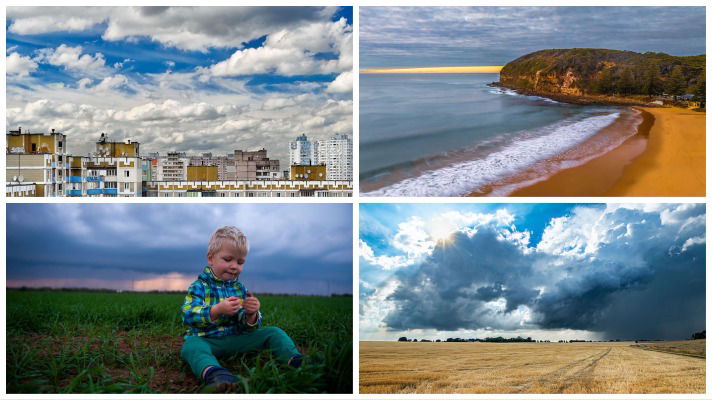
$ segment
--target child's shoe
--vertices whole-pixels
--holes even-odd
[[[303,359],[303,355],[299,354],[296,354],[289,359],[287,363],[290,366],[296,368],[300,368],[302,364]]]
[[[214,366],[209,368],[205,374],[204,379],[205,385],[202,390],[203,393],[223,393],[235,387],[236,379],[227,369]]]

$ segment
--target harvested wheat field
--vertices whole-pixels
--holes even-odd
[[[452,343],[360,342],[360,393],[395,393],[402,394],[425,393],[548,393],[617,394],[650,393],[705,393],[704,340],[635,345],[631,342],[582,343]],[[684,355],[688,352],[696,356]]]

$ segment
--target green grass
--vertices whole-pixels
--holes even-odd
[[[185,296],[178,294],[7,290],[7,393],[194,393],[200,391],[200,384],[180,357],[184,331],[179,311]],[[259,296],[262,305],[263,326],[277,326],[286,331],[306,356],[304,367],[297,369],[290,368],[275,360],[266,352],[236,355],[222,362],[224,367],[244,378],[235,391],[241,393],[352,393],[352,297]]]

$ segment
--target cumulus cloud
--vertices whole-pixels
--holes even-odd
[[[285,93],[257,96],[249,94],[239,95],[224,95],[168,88],[155,88],[165,95],[155,96],[151,87],[140,87],[126,81],[122,75],[113,75],[101,80],[85,78],[78,81],[76,93],[64,88],[58,90],[48,89],[29,92],[21,88],[11,88],[9,92],[18,94],[8,96],[7,123],[10,127],[22,126],[35,131],[57,129],[68,135],[69,150],[75,154],[85,154],[93,150],[93,144],[100,132],[107,132],[116,140],[129,139],[140,142],[142,152],[181,150],[191,153],[210,152],[227,155],[237,149],[248,150],[267,148],[269,157],[286,162],[288,158],[288,142],[303,132],[307,132],[310,140],[324,139],[336,133],[352,134],[352,102],[348,100],[336,101],[319,94],[294,95]],[[140,95],[132,95],[119,91],[123,89],[138,91]],[[182,139],[178,149],[174,140],[177,133]]]
[[[82,46],[73,47],[62,44],[55,49],[44,49],[40,53],[39,60],[53,65],[62,67],[69,71],[74,72],[91,75],[103,74],[107,71],[103,53],[95,53],[93,56],[83,52]]]
[[[105,22],[106,26],[102,37],[106,40],[115,41],[147,37],[168,47],[174,47],[184,50],[205,51],[209,48],[241,47],[243,42],[249,41],[280,29],[291,29],[306,23],[326,18],[335,12],[336,7],[81,7],[8,7],[7,12],[10,32],[25,35],[70,31],[82,31]]]
[[[24,35],[31,35],[55,32],[73,32],[86,30],[104,21],[107,17],[105,9],[101,7],[7,7],[7,14],[8,21],[13,20],[9,25],[8,30],[13,33]]]
[[[379,322],[390,330],[433,329],[445,331],[478,330],[564,329],[599,332],[606,338],[684,338],[704,326],[705,288],[705,206],[698,204],[667,205],[663,211],[649,211],[634,207],[577,207],[568,216],[551,219],[537,245],[529,244],[530,232],[518,230],[515,225],[479,218],[479,222],[457,224],[458,228],[446,239],[423,246],[427,239],[422,228],[426,222],[412,219],[400,225],[390,245],[410,257],[413,250],[424,252],[424,257],[411,265],[400,269],[371,292],[382,297],[379,301],[391,303],[391,310]],[[362,245],[362,263],[392,269],[394,254],[387,258]],[[413,230],[421,230],[420,235],[413,235]]]
[[[68,135],[69,152],[83,154],[93,151],[95,138],[104,131],[114,140],[129,139],[140,142],[142,152],[165,152],[175,150],[197,153],[230,154],[236,149],[251,150],[267,148],[269,158],[288,161],[288,142],[305,131],[311,140],[325,139],[337,133],[352,134],[352,101],[346,97],[350,82],[346,77],[352,67],[352,30],[345,20],[331,21],[337,7],[90,7],[84,8],[8,7],[8,35],[50,34],[57,32],[84,32],[91,41],[68,44],[58,35],[52,39],[53,46],[36,50],[29,56],[24,45],[8,51],[7,126],[43,131],[55,128]],[[255,83],[252,75],[236,78],[228,71],[221,77],[197,71],[195,67],[208,59],[217,64],[231,53],[246,55],[252,66],[246,67],[252,73],[288,71],[287,75],[306,73],[332,74],[336,77],[332,83],[308,76],[295,79],[280,79],[278,83]],[[145,40],[162,43],[161,50],[146,51]],[[95,51],[105,40],[124,41],[109,45],[110,50]],[[206,55],[191,55],[183,50],[205,51]],[[18,79],[29,75],[33,79],[30,83]],[[237,49],[226,53],[215,48]],[[288,57],[273,56],[272,51]],[[70,21],[74,13],[81,17]]]
[[[284,29],[269,35],[262,47],[238,50],[228,59],[201,70],[204,74],[214,76],[236,76],[240,75],[274,73],[286,76],[339,73],[351,70],[352,66],[352,30],[343,17],[339,21],[331,22],[317,22],[292,30]],[[333,53],[339,55],[337,60],[321,60],[314,57],[318,53]]]
[[[32,72],[36,71],[38,66],[36,62],[29,57],[23,56],[16,52],[12,52],[9,56],[6,56],[6,71],[7,75],[18,77],[24,77],[29,76]]]
[[[349,72],[344,72],[338,75],[335,80],[329,83],[326,90],[329,93],[351,93],[353,90],[353,75],[352,71],[347,71]]]

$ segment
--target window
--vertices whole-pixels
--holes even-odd
[[[130,190],[130,186],[129,188],[130,184],[128,183],[124,183],[124,191],[128,191]]]
[[[128,170],[126,170],[124,176],[126,177],[130,177],[130,171]]]

